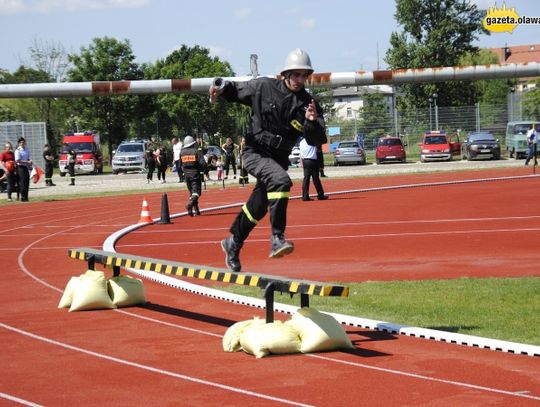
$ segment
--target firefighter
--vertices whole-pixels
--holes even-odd
[[[245,137],[242,137],[240,144],[239,153],[240,169],[239,182],[241,185],[245,185],[249,183],[249,180],[248,173],[243,164],[242,155],[244,149],[246,145],[245,142]]]
[[[74,186],[75,184],[75,174],[76,154],[75,152],[72,148],[68,143],[63,143],[63,151],[66,155],[67,162],[66,169],[67,169],[70,176],[70,186]]]
[[[194,138],[190,136],[186,136],[184,140],[183,147],[180,156],[180,160],[186,184],[190,195],[188,204],[186,206],[189,216],[200,215],[200,212],[198,202],[201,195],[202,176],[204,176],[204,172],[206,167],[206,163],[203,152],[197,146],[197,144]]]
[[[52,182],[52,178],[55,158],[54,154],[49,144],[45,144],[43,153],[43,157],[45,161],[45,178],[46,186],[55,186],[57,185]]]
[[[288,54],[281,74],[282,79],[259,77],[246,82],[232,82],[217,80],[209,87],[210,99],[213,103],[219,96],[227,101],[240,103],[251,107],[250,133],[246,134],[246,146],[242,155],[242,161],[245,168],[257,181],[250,197],[237,216],[230,228],[231,234],[221,242],[226,264],[229,269],[236,272],[242,271],[239,254],[244,242],[258,222],[269,212],[272,232],[269,257],[277,259],[293,252],[295,246],[285,238],[287,208],[292,182],[287,172],[289,154],[300,136],[304,135],[310,144],[315,145],[326,143],[325,124],[322,110],[305,89],[305,82],[313,72],[309,55],[301,49],[296,49]]]

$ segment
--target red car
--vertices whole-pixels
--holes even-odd
[[[376,159],[376,163],[379,164],[386,161],[396,161],[404,163],[406,162],[406,154],[401,138],[397,137],[387,136],[378,139],[377,145],[375,153]]]
[[[461,151],[461,144],[456,135],[447,135],[446,133],[439,131],[431,131],[425,133],[421,144],[420,145],[420,153],[421,162],[432,161],[451,161],[454,155],[460,155]]]

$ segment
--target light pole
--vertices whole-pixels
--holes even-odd
[[[433,128],[432,113],[432,107],[433,99],[431,97],[428,99],[429,103],[429,112],[430,130],[434,129]]]
[[[432,127],[431,118],[431,106],[433,102],[435,120],[435,130],[438,131],[439,129],[438,112],[437,97],[438,97],[437,93],[433,93],[429,99],[430,107],[430,127]]]

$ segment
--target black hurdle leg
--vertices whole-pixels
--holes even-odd
[[[264,296],[264,297],[266,301],[266,323],[270,323],[274,322],[273,310],[274,306],[274,284],[275,283],[271,282],[265,287]]]
[[[95,256],[93,255],[89,255],[87,259],[88,267],[89,270],[95,270]]]
[[[303,307],[309,308],[309,295],[304,293],[301,293],[300,296],[301,308],[305,308]]]
[[[113,277],[117,277],[120,276],[120,268],[119,266],[113,265]]]

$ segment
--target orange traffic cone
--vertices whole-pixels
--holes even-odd
[[[140,219],[138,223],[153,223],[153,219],[150,215],[150,211],[148,203],[146,197],[145,197],[143,201]]]

